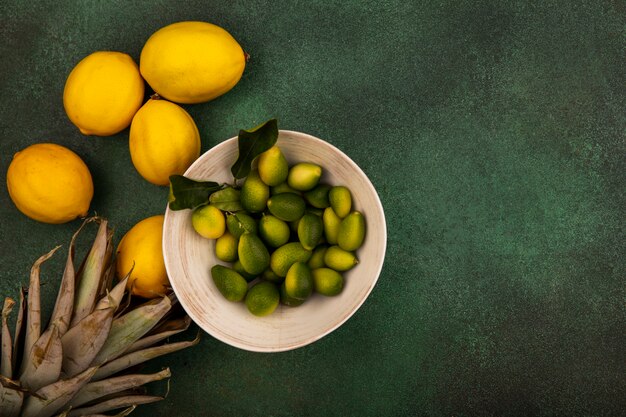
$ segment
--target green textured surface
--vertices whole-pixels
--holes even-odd
[[[312,345],[287,353],[261,354],[237,350],[206,335],[197,347],[158,360],[156,366],[171,365],[173,374],[170,395],[163,403],[140,407],[133,416],[475,416],[558,415],[581,416],[619,415],[626,409],[624,215],[625,199],[625,4],[620,1],[554,2],[390,1],[232,2],[4,1],[0,7],[0,183],[13,153],[34,142],[53,141],[75,150],[89,165],[97,188],[91,209],[111,219],[118,238],[140,219],[163,211],[168,191],[144,182],[133,169],[127,147],[127,131],[111,138],[84,138],[64,115],[61,93],[71,67],[92,51],[106,49],[125,51],[137,59],[144,41],[159,27],[180,20],[207,20],[227,28],[253,57],[236,89],[214,102],[186,107],[198,123],[204,150],[271,117],[278,117],[281,128],[309,132],[338,146],[362,167],[378,190],[387,215],[389,237],[385,268],[369,299],[344,326]],[[29,220],[14,208],[3,185],[0,189],[0,293],[15,296],[36,257],[60,243],[66,244],[78,223],[46,225]],[[51,304],[63,261],[59,256],[45,268],[43,298]]]

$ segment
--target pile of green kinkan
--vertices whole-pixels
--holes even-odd
[[[225,299],[235,302],[244,301],[249,311],[256,316],[270,315],[281,302],[285,305],[294,307],[302,304],[315,292],[325,296],[334,296],[340,293],[345,285],[342,273],[354,267],[358,262],[355,252],[363,243],[366,228],[363,214],[352,209],[352,194],[345,186],[333,186],[320,182],[323,170],[321,166],[305,162],[290,166],[277,145],[258,156],[257,169],[251,171],[240,187],[227,187],[210,195],[209,204],[195,209],[192,215],[192,223],[195,230],[205,238],[215,239],[215,255],[219,260],[230,263],[230,267],[215,264],[211,270],[212,280]]]

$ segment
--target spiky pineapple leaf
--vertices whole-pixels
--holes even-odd
[[[151,403],[163,400],[164,397],[157,396],[137,395],[128,396],[115,398],[87,407],[74,409],[69,412],[68,417],[76,417],[92,415],[102,413],[109,411],[134,405],[138,405]]]
[[[20,291],[19,307],[18,314],[16,321],[14,337],[13,342],[12,365],[12,369],[17,372],[17,367],[21,364],[18,361],[18,357],[20,357],[21,348],[23,344],[23,337],[24,327],[25,323],[24,318],[26,314],[26,309],[25,290],[21,286]],[[13,376],[9,376],[10,379]]]
[[[33,347],[41,335],[41,315],[40,292],[40,271],[41,265],[51,257],[61,247],[58,246],[38,259],[34,264],[31,269],[30,279],[27,302],[28,306],[26,321],[26,330],[24,348],[24,357],[21,366],[21,372],[25,370],[26,365],[30,359]]]
[[[157,401],[163,397],[148,396],[144,387],[139,385],[169,377],[169,369],[150,375],[122,375],[102,380],[129,367],[147,360],[197,344],[198,340],[167,345],[148,347],[188,328],[191,319],[170,319],[170,311],[176,300],[172,293],[162,299],[152,300],[139,307],[131,303],[125,279],[112,288],[115,269],[112,260],[112,232],[106,225],[106,219],[92,218],[86,220],[72,237],[60,286],[49,327],[42,330],[40,311],[40,267],[58,248],[39,258],[31,269],[28,298],[23,288],[20,294],[20,305],[13,341],[8,326],[8,314],[15,304],[14,300],[7,300],[3,309],[0,360],[0,372],[21,375],[19,380],[9,379],[15,375],[0,376],[0,416],[7,417],[94,415],[125,407],[117,416],[126,416],[135,408],[133,404]],[[77,237],[85,224],[98,221],[100,228],[90,250],[76,273],[74,259]],[[79,390],[84,393],[90,392],[90,398],[81,404],[69,403]],[[97,360],[105,361],[104,372],[95,378]],[[120,305],[127,295],[129,300],[129,306]],[[81,344],[88,354],[79,355]],[[83,357],[77,363],[71,359],[75,356]],[[89,313],[81,320],[77,319],[85,312]],[[92,326],[94,333],[85,330]],[[81,411],[70,407],[83,407]],[[90,382],[89,389],[82,390]],[[70,371],[61,374],[61,369]],[[96,358],[101,354],[103,359]]]
[[[74,307],[73,315],[70,326],[74,326],[93,311],[98,296],[101,288],[101,282],[108,263],[107,254],[107,249],[111,244],[111,236],[108,229],[106,220],[102,219],[95,239],[93,245],[86,258],[85,263],[79,278]]]
[[[108,308],[114,306],[116,310],[119,306],[124,296],[129,275],[128,275],[123,279],[109,292],[103,297],[101,299],[96,306],[95,310],[100,310]]]
[[[42,387],[50,384],[59,379],[61,371],[61,367],[63,360],[62,346],[57,324],[52,324],[41,336],[35,344],[30,355],[24,371],[20,378],[22,385],[32,391],[36,391]]]
[[[129,389],[139,387],[149,383],[162,380],[171,377],[171,373],[168,367],[159,372],[151,374],[137,374],[125,375],[89,383],[82,388],[70,402],[70,405],[74,408],[78,407],[102,397]]]
[[[61,340],[63,347],[63,371],[69,376],[73,376],[83,371],[89,367],[101,349],[106,343],[112,323],[115,310],[115,306],[100,310],[96,310],[67,331]]]
[[[0,384],[0,409],[3,417],[18,417],[23,403],[24,393],[18,390]]]
[[[60,410],[92,377],[96,371],[98,367],[91,367],[72,378],[58,381],[42,388],[36,392],[37,396],[30,396],[25,399],[24,406],[22,410],[22,417],[50,417]]]
[[[191,323],[191,319],[187,316],[183,318],[174,320],[170,320],[163,323],[156,332],[152,332],[136,342],[127,349],[123,354],[127,354],[153,346],[159,342],[171,336],[175,335],[188,329]]]
[[[167,297],[163,297],[160,301],[147,303],[127,313],[113,321],[109,335],[104,345],[93,361],[93,364],[100,365],[116,358],[153,328],[171,308],[171,300]]]
[[[8,378],[12,378],[13,369],[12,362],[13,364],[12,353],[12,345],[11,334],[8,325],[8,317],[13,309],[15,302],[12,298],[6,297],[2,311],[2,328],[1,343],[0,366],[0,375],[3,375]]]
[[[100,380],[136,365],[140,364],[157,357],[193,346],[199,343],[200,337],[199,332],[195,339],[188,341],[179,342],[156,346],[127,354],[116,359],[100,367],[91,380]]]
[[[110,416],[112,415],[98,414],[91,414],[84,417],[125,417],[132,413],[136,408],[136,404],[132,406],[127,408],[117,414]],[[59,417],[68,417],[70,410],[67,410],[67,412],[63,414],[58,416]]]
[[[96,301],[101,298],[105,296],[107,292],[111,289],[113,281],[116,276],[117,271],[115,262],[108,262],[113,259],[113,253],[114,247],[112,243],[113,237],[113,230],[109,228],[107,231],[107,244],[105,256],[105,268],[101,279],[99,291],[96,297]]]
[[[62,337],[66,332],[69,327],[71,321],[73,310],[75,293],[76,277],[74,262],[76,239],[85,226],[96,219],[92,217],[85,220],[76,232],[72,236],[68,250],[68,254],[64,271],[61,283],[50,322],[58,324],[59,334]]]

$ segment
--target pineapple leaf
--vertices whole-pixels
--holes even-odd
[[[19,364],[18,358],[19,356],[21,360],[20,351],[21,353],[20,347],[21,348],[23,342],[24,318],[26,309],[25,292],[24,288],[22,286],[20,289],[20,297],[18,315],[16,321],[16,323],[13,344],[12,365],[12,369],[16,371]]]
[[[0,375],[0,386],[5,388],[9,388],[23,393],[29,395],[35,396],[41,399],[46,399],[26,387],[22,386],[21,382],[18,380],[13,380]]]
[[[68,251],[68,255],[65,268],[54,309],[50,321],[53,323],[57,321],[61,338],[66,332],[70,323],[73,310],[74,296],[75,296],[76,274],[74,265],[75,247],[77,237],[87,224],[95,220],[93,217],[85,220],[74,234],[71,239]]]
[[[116,310],[119,306],[125,293],[127,281],[128,281],[128,274],[124,279],[119,282],[114,288],[103,297],[101,299],[96,306],[96,310],[100,310],[105,309],[109,307],[114,306]]]
[[[167,297],[163,297],[159,302],[149,302],[127,313],[113,321],[109,335],[104,345],[94,360],[92,364],[99,365],[116,358],[123,353],[134,343],[142,337],[154,327],[171,308],[171,300]]]
[[[29,356],[30,360],[26,364],[25,369],[20,378],[22,385],[32,391],[36,391],[42,387],[50,384],[59,379],[61,371],[61,366],[63,358],[61,342],[57,325],[53,323],[42,335],[33,347],[31,354]]]
[[[125,417],[132,413],[136,408],[136,404],[132,406],[127,408],[117,414],[113,416],[102,414],[92,414],[84,416],[85,417]],[[70,410],[68,409],[64,414],[56,416],[59,417],[68,417]]]
[[[121,300],[116,311],[114,319],[118,319],[119,318],[128,312],[132,302],[133,297],[132,296],[131,289],[127,290],[129,291],[126,291]],[[131,272],[130,271],[128,275],[127,273],[127,277],[129,277]]]
[[[179,342],[157,346],[134,352],[125,355],[100,367],[92,379],[93,380],[100,380],[128,368],[142,363],[157,357],[193,346],[199,343],[200,337],[199,332],[194,340]]]
[[[125,417],[132,413],[136,408],[136,405],[132,405],[134,406],[129,407],[121,412],[114,416],[112,417]],[[95,416],[93,417],[99,417],[97,416],[93,415]]]
[[[0,368],[0,375],[3,375],[8,378],[13,378],[12,371],[12,342],[7,320],[16,302],[11,297],[7,297],[4,302],[2,313],[2,334],[1,345]]]
[[[105,344],[111,328],[115,306],[101,310],[97,310],[86,317],[77,324],[68,330],[61,340],[63,347],[63,371],[69,376],[73,376],[83,371],[89,367],[98,353]]]
[[[130,353],[153,346],[157,343],[169,337],[184,331],[188,329],[191,322],[191,320],[187,315],[183,318],[174,320],[170,320],[165,322],[159,326],[158,332],[154,332],[144,337],[136,342],[127,349],[124,354]]]
[[[154,328],[148,335],[152,335],[163,332],[181,329],[185,330],[191,325],[191,320],[189,316],[185,315],[185,316],[170,320],[164,321]]]
[[[69,405],[75,408],[102,397],[129,389],[138,387],[155,381],[159,381],[171,377],[171,373],[168,367],[161,371],[153,374],[144,375],[138,374],[126,375],[89,383],[82,388],[71,401]]]
[[[132,396],[127,396],[110,399],[92,406],[74,409],[69,412],[68,417],[75,417],[92,415],[131,406],[151,403],[163,400],[165,398],[158,396],[136,395],[130,395]]]
[[[14,380],[3,375],[0,375],[0,386],[2,386],[8,388],[25,392],[26,392],[30,391],[27,389],[23,388],[18,380]]]
[[[42,388],[36,392],[37,396],[30,396],[25,401],[21,417],[49,417],[53,415],[67,404],[71,399],[92,377],[96,371],[98,367],[92,367],[72,378],[58,381]]]
[[[21,289],[14,336],[9,329],[10,315],[17,302],[10,298],[6,298],[2,312],[0,343],[0,417],[40,417],[98,416],[113,410],[117,417],[127,416],[135,409],[135,405],[161,400],[165,396],[148,396],[144,384],[170,378],[169,368],[149,375],[123,375],[128,368],[156,357],[198,344],[199,334],[193,341],[153,346],[173,335],[188,329],[191,321],[189,317],[171,318],[177,301],[172,293],[136,306],[127,287],[128,276],[114,285],[115,265],[113,259],[112,232],[105,219],[93,217],[84,221],[72,238],[49,327],[41,328],[40,272],[42,264],[52,256],[58,247],[38,259],[31,269],[29,289]],[[79,234],[86,225],[97,221],[99,227],[90,250],[77,271],[74,262]]]
[[[18,417],[23,403],[24,393],[16,389],[3,386],[5,385],[0,384],[0,414],[4,417]]]
[[[114,277],[116,276],[116,266],[115,262],[109,262],[113,257],[113,246],[112,242],[113,236],[113,230],[109,228],[107,230],[107,245],[105,255],[105,266],[108,265],[104,271],[101,280],[101,284],[96,299],[99,299],[106,295],[107,291],[111,289]]]
[[[30,280],[27,301],[28,299],[28,307],[26,321],[26,329],[24,349],[25,354],[21,365],[22,373],[25,369],[26,365],[30,360],[29,356],[33,347],[41,335],[41,316],[40,293],[40,271],[41,265],[51,257],[61,247],[58,246],[38,259],[31,268]]]
[[[108,400],[114,398],[133,395],[147,395],[147,390],[143,387],[138,387],[140,388],[123,390],[110,395],[103,396],[98,398],[98,402],[103,402]],[[132,413],[136,408],[136,406],[131,406],[121,411],[114,415],[102,414],[93,414],[83,415],[80,417],[124,417]],[[54,417],[68,417],[73,408],[71,405],[67,405],[63,412],[59,413]],[[88,404],[90,406],[94,404]]]
[[[107,226],[107,221],[100,218],[100,225],[92,247],[85,260],[84,266],[80,275],[77,288],[73,315],[70,327],[74,326],[93,311],[96,299],[101,289],[101,284],[107,263],[108,265],[107,252],[108,245],[111,245],[110,236]]]

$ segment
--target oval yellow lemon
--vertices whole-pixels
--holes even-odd
[[[57,224],[67,222],[87,214],[93,194],[93,184],[91,175],[86,165],[79,156],[70,150],[62,146],[50,143],[41,143],[30,146],[15,154],[7,172],[7,185],[9,194],[16,207],[23,213],[29,217],[40,222]]]
[[[197,127],[190,115],[181,107],[165,100],[151,99],[136,113],[131,125],[129,140],[129,145],[132,162],[141,176],[151,183],[158,185],[169,185],[169,175],[183,174],[193,161],[198,158],[200,151],[200,137]]]
[[[218,26],[204,22],[187,21],[172,24],[160,29],[149,38],[141,52],[140,67],[141,74],[152,88],[161,96],[178,103],[199,103],[211,100],[225,93],[235,86],[243,74],[246,60],[244,51],[234,38],[225,30]]]
[[[131,271],[127,287],[133,294],[146,298],[153,298],[165,294],[169,285],[162,252],[162,240],[164,215],[157,215],[142,220],[130,229],[121,240],[117,249],[116,268],[117,276],[121,279]]]
[[[69,75],[65,85],[63,100],[66,112],[71,121],[84,135],[109,136],[117,133],[129,126],[134,115],[141,106],[144,95],[144,82],[139,72],[138,66],[129,55],[120,52],[100,51],[91,54],[79,62]]]

